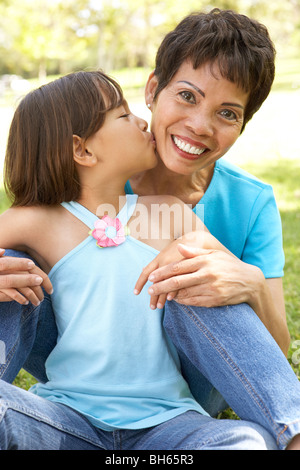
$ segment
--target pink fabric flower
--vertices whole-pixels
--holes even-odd
[[[96,239],[97,243],[96,244],[100,247],[108,247],[117,246],[123,243],[126,239],[125,231],[120,220],[117,218],[112,219],[112,218],[106,215],[104,217],[96,221],[94,225],[95,229],[90,232],[91,236]]]

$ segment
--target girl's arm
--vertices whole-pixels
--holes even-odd
[[[52,285],[47,275],[29,259],[4,256],[5,249],[0,248],[0,302],[5,302],[14,300],[21,304],[33,303],[34,305],[38,305],[44,297],[42,286],[49,295],[52,291]],[[26,251],[26,240],[31,232],[26,229],[27,223],[22,224],[24,221],[23,212],[27,211],[21,208],[9,209],[0,216],[0,245],[5,248],[16,249]]]

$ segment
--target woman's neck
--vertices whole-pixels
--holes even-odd
[[[172,195],[177,197],[187,204],[196,205],[203,196],[207,189],[211,181],[214,171],[214,165],[199,171],[190,175],[183,175],[175,173],[167,169],[162,163],[155,168],[139,174],[131,178],[130,181],[133,191],[140,195]]]

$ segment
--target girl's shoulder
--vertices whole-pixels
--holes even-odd
[[[45,219],[57,211],[57,207],[51,206],[17,206],[10,208],[1,215],[7,219],[7,220],[11,219],[15,222],[16,226],[21,224],[24,228],[28,226],[32,226],[33,225],[42,223]]]
[[[11,207],[0,216],[0,224],[3,227],[13,235],[14,239],[18,240],[28,246],[37,241],[43,232],[47,232],[48,228],[54,221],[58,219],[57,213],[58,215],[59,208],[54,206],[19,206],[15,207]]]
[[[46,208],[38,207],[19,207],[11,207],[0,215],[0,246],[4,248],[13,248],[25,251],[31,254],[34,247],[40,243],[41,235],[40,227],[43,227],[48,212]]]

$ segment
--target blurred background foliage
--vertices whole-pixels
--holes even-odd
[[[129,67],[153,67],[155,53],[162,38],[179,20],[192,11],[208,11],[215,7],[233,9],[257,19],[267,25],[280,55],[283,51],[292,55],[300,49],[300,0],[219,0],[215,2],[211,0],[44,0],[0,0],[0,74],[15,74],[26,78],[39,77],[42,82],[47,75],[62,74],[82,68],[101,68],[108,72],[114,69]]]

